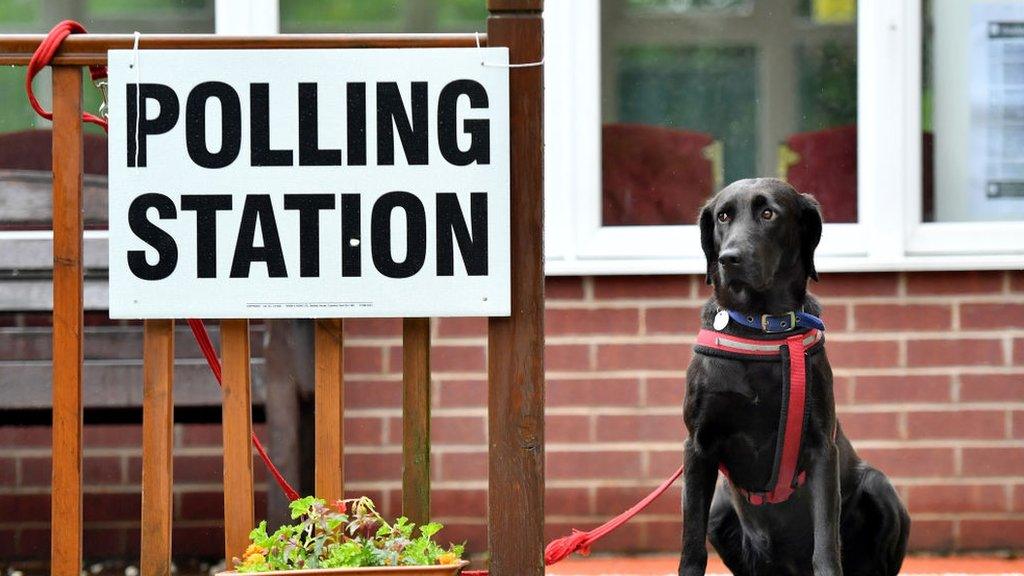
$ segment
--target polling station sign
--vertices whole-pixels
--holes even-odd
[[[109,53],[109,230],[110,315],[114,318],[261,318],[284,317],[501,316],[510,312],[509,211],[509,111],[508,54],[505,48],[478,49],[229,50],[116,50]]]

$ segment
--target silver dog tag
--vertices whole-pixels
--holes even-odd
[[[714,329],[720,331],[726,328],[729,322],[730,318],[728,312],[724,310],[717,313],[713,321],[713,325]]]

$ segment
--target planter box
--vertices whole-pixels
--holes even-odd
[[[217,576],[231,576],[242,574],[249,576],[340,576],[388,576],[392,575],[405,576],[456,576],[468,565],[468,561],[463,560],[455,564],[422,566],[375,567],[355,568],[309,569],[280,571],[240,573],[236,571],[227,571],[218,573]]]

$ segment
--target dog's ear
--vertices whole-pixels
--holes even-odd
[[[800,216],[800,234],[801,256],[805,270],[810,278],[817,281],[818,277],[814,263],[814,253],[819,243],[822,231],[823,219],[818,201],[808,194],[799,194]]]
[[[702,208],[700,213],[699,222],[701,241],[701,245],[707,261],[706,276],[706,283],[710,285],[713,281],[713,275],[717,265],[718,255],[715,243],[714,233],[715,223],[714,209],[715,199],[711,198]]]

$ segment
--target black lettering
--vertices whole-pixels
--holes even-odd
[[[238,95],[232,87],[226,83],[210,81],[199,84],[189,94],[186,105],[186,143],[189,156],[199,166],[212,169],[223,168],[235,161],[239,154],[241,142],[241,108]],[[206,115],[207,101],[211,98],[217,98],[221,107],[221,148],[216,154],[208,149],[206,139]]]
[[[341,194],[342,239],[342,277],[361,277],[361,207],[359,194]]]
[[[244,205],[230,274],[230,278],[248,278],[252,262],[266,262],[269,277],[287,277],[285,262],[270,197],[268,194],[248,195]],[[255,235],[257,220],[259,223],[263,241],[263,247],[255,247]]]
[[[178,258],[178,249],[173,237],[148,219],[149,208],[155,208],[160,219],[176,219],[176,210],[172,200],[163,194],[147,193],[139,196],[133,200],[129,208],[128,220],[130,228],[137,237],[156,249],[158,258],[155,264],[148,264],[145,250],[128,250],[127,260],[130,271],[138,278],[152,281],[165,279],[174,272]]]
[[[251,116],[252,114],[250,139],[251,161],[251,166],[291,166],[293,162],[293,150],[270,148],[270,136],[269,83],[254,83],[250,85]]]
[[[286,210],[299,210],[300,256],[300,277],[318,277],[320,264],[319,249],[320,225],[320,211],[335,208],[335,197],[331,194],[285,194],[284,199],[284,206]]]
[[[136,140],[138,143],[138,167],[145,167],[147,160],[147,136],[162,134],[171,130],[179,119],[179,103],[176,93],[167,85],[143,83],[140,90],[137,84],[126,84],[127,134],[127,167],[136,167]],[[159,110],[155,118],[149,119],[147,113],[147,102],[151,99],[159,102]],[[138,135],[136,135],[136,123],[138,127]],[[137,110],[137,103],[141,110]]]
[[[453,236],[458,243],[460,254],[469,276],[486,276],[488,272],[488,236],[487,193],[478,192],[470,194],[470,217],[473,231],[469,230],[456,193],[437,193],[437,227],[436,231],[437,253],[437,276],[454,276],[454,248]]]
[[[197,278],[216,278],[217,250],[217,212],[230,210],[232,206],[232,196],[226,195],[181,195],[181,211],[196,211],[197,273]]]
[[[375,267],[381,274],[393,278],[407,278],[417,273],[424,265],[426,249],[426,218],[423,204],[415,195],[401,190],[383,194],[374,205],[371,216],[371,252]],[[393,259],[391,245],[391,219],[394,208],[403,208],[406,218],[406,254],[403,262],[397,262]]]
[[[347,83],[347,142],[348,148],[347,161],[348,165],[366,165],[366,83]]]
[[[317,85],[313,83],[299,83],[299,165],[304,166],[324,166],[341,165],[341,149],[320,149],[318,142],[318,104]]]
[[[451,82],[444,87],[440,93],[438,107],[438,138],[441,154],[449,163],[459,166],[465,166],[475,162],[482,165],[490,164],[490,125],[488,119],[467,119],[463,121],[463,131],[471,136],[469,148],[464,151],[459,148],[457,126],[457,109],[459,97],[468,95],[471,108],[488,108],[489,104],[488,96],[484,87],[476,81],[463,79]]]
[[[405,153],[408,165],[424,165],[428,163],[428,135],[427,82],[412,82],[412,117],[410,122],[396,82],[382,82],[377,84],[377,165],[394,165],[394,153],[395,149],[394,130],[397,128]]]

